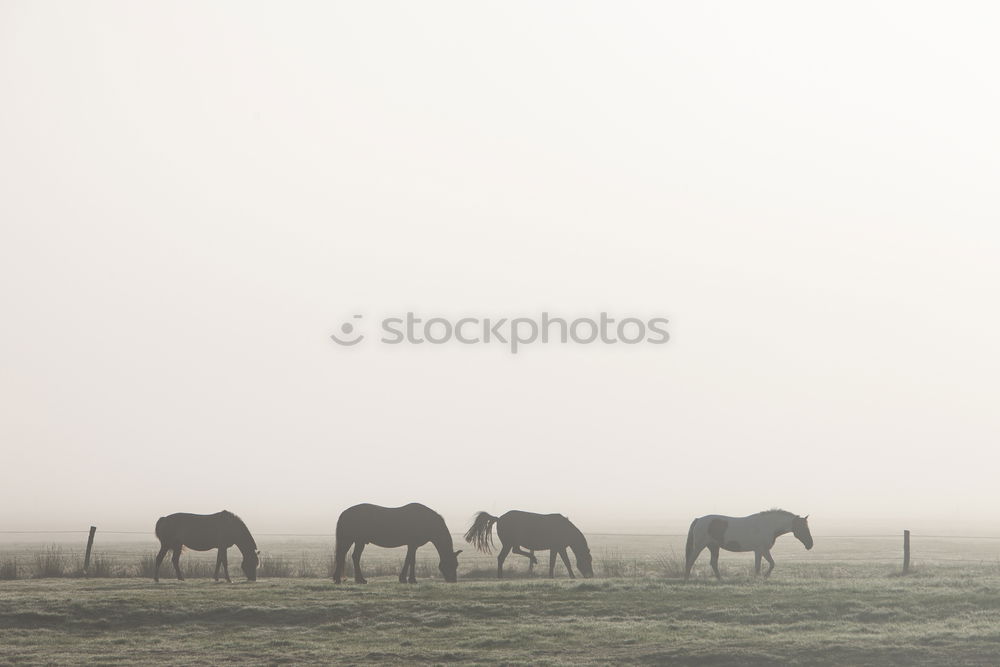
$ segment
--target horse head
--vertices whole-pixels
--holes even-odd
[[[575,551],[576,561],[577,567],[581,573],[586,578],[591,578],[594,576],[593,563],[593,559],[589,549],[583,549],[579,551]]]
[[[260,551],[254,550],[245,554],[241,566],[242,570],[249,581],[257,581],[257,570],[260,563]]]
[[[568,517],[563,517],[570,530],[569,539],[569,547],[573,550],[576,560],[577,568],[585,578],[590,578],[594,576],[593,563],[593,559],[586,539],[581,531],[574,525],[570,521]]]
[[[808,514],[804,517],[800,517],[796,516],[793,520],[793,527],[792,531],[794,536],[804,545],[807,550],[811,549],[813,546],[813,539],[807,522]]]
[[[439,568],[446,582],[453,583],[457,583],[457,578],[458,556],[462,550],[458,550],[450,554],[446,552],[442,553]]]
[[[576,566],[582,575],[588,579],[594,576],[594,558],[588,551],[576,555]]]

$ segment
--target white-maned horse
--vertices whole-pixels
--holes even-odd
[[[801,517],[781,509],[773,509],[744,517],[732,517],[717,515],[710,515],[698,518],[693,521],[689,530],[686,546],[686,564],[685,579],[689,576],[694,563],[702,551],[707,547],[711,554],[710,564],[717,578],[721,579],[718,567],[719,549],[735,552],[753,551],[755,555],[755,572],[760,575],[762,557],[768,561],[769,567],[764,576],[768,576],[774,568],[774,561],[769,551],[779,536],[791,532],[808,549],[813,548],[813,541],[807,522],[808,516]]]

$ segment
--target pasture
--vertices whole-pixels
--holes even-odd
[[[217,584],[205,577],[215,558],[208,554],[184,554],[188,582],[165,578],[160,584],[135,576],[155,545],[143,543],[109,545],[104,578],[54,577],[0,581],[0,663],[106,664],[143,662],[184,664],[249,663],[511,663],[534,664],[595,663],[772,664],[996,664],[1000,656],[1000,572],[993,540],[915,540],[914,571],[905,578],[888,558],[898,554],[898,540],[821,538],[811,553],[787,538],[775,552],[778,568],[768,582],[751,577],[752,557],[725,553],[722,560],[725,582],[712,581],[706,560],[699,562],[693,581],[678,579],[680,538],[595,536],[591,539],[598,578],[569,580],[559,565],[556,580],[527,574],[523,560],[509,559],[511,579],[496,582],[492,557],[477,555],[463,559],[458,584],[445,584],[437,576],[433,550],[421,551],[416,586],[395,581],[405,550],[367,550],[365,555],[371,584],[332,584],[323,562],[332,544],[323,541],[263,543],[262,548],[285,569],[255,583]],[[0,559],[28,559],[41,545],[0,545]],[[135,570],[112,571],[130,562],[133,557]],[[63,551],[71,567],[75,552]]]

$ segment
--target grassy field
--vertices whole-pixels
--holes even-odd
[[[147,663],[203,664],[242,663],[479,663],[562,664],[571,663],[790,664],[1000,664],[1000,574],[995,541],[915,540],[915,569],[900,577],[897,539],[824,539],[808,554],[793,539],[779,545],[775,575],[766,582],[751,576],[752,555],[723,556],[724,583],[709,578],[706,553],[690,583],[679,578],[678,537],[591,538],[598,578],[568,580],[560,564],[555,581],[527,574],[523,559],[511,559],[510,580],[497,582],[492,556],[467,554],[455,586],[439,581],[432,552],[421,555],[417,585],[400,585],[395,579],[402,551],[368,549],[365,556],[369,585],[334,585],[326,576],[328,542],[273,542],[265,546],[275,575],[251,584],[242,580],[235,550],[230,554],[235,584],[216,584],[207,578],[214,555],[186,554],[183,561],[189,580],[174,582],[167,567],[160,585],[142,577],[151,551],[149,543],[103,545],[107,567],[103,577],[37,576],[36,567],[51,567],[50,574],[79,572],[79,553],[68,546],[0,545],[0,561],[20,563],[20,578],[0,581],[0,663],[66,664]]]
[[[0,583],[0,663],[98,664],[139,662],[188,664],[245,663],[321,663],[430,662],[554,664],[611,662],[709,664],[996,664],[1000,659],[1000,574],[994,566],[942,567],[903,576],[886,574],[884,568],[864,565],[811,568],[798,563],[766,583],[738,573],[722,584],[703,578],[688,582],[663,578],[474,580],[452,585],[435,580],[406,586],[384,576],[367,585],[335,585],[327,579],[287,578],[220,585],[205,579],[156,583],[138,578],[17,580]]]

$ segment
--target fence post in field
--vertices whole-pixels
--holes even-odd
[[[910,530],[904,530],[903,539],[903,573],[906,574],[909,572],[910,560]]]
[[[91,555],[96,530],[96,526],[91,526],[89,532],[85,555],[84,566],[84,573],[89,575],[89,571]]]

